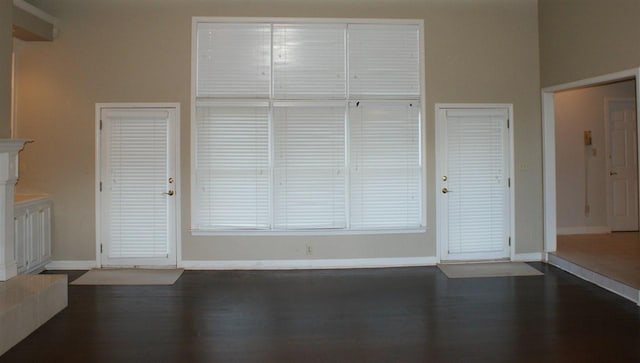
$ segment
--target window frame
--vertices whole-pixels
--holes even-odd
[[[426,209],[427,197],[426,130],[426,108],[424,30],[424,21],[420,19],[381,19],[349,18],[299,18],[275,17],[192,17],[191,50],[190,119],[190,176],[191,180],[190,207],[191,219],[189,231],[194,236],[248,236],[327,235],[398,234],[415,233],[423,233],[428,230]],[[281,230],[275,229],[272,224],[272,229],[239,229],[235,230],[209,229],[196,228],[194,223],[197,219],[193,213],[197,213],[196,172],[196,156],[197,126],[196,122],[197,92],[197,72],[198,46],[197,41],[198,23],[274,23],[297,24],[342,24],[346,26],[350,24],[393,25],[413,25],[418,27],[419,33],[419,95],[415,100],[420,103],[419,136],[421,176],[420,185],[420,228],[356,229],[345,228],[341,229]],[[397,98],[388,99],[376,97],[371,97],[369,101],[398,101]],[[318,100],[307,99],[293,102],[314,102]],[[347,87],[345,105],[349,103],[348,85]],[[269,101],[272,109],[273,89]],[[350,74],[347,60],[346,77]],[[349,152],[348,141],[345,148],[345,153]],[[349,215],[349,206],[344,212]],[[257,99],[246,99],[247,103]],[[348,183],[345,188],[348,194]],[[345,129],[346,137],[349,132]],[[345,169],[350,167],[346,164]]]

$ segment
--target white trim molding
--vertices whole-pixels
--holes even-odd
[[[38,18],[55,26],[58,22],[58,19],[27,2],[23,0],[13,0],[13,5],[18,8]]]
[[[640,305],[640,290],[610,278],[606,276],[583,267],[557,256],[554,254],[549,254],[549,259],[548,263],[580,278],[625,298],[639,305]]]
[[[33,142],[33,139],[0,139],[0,153],[17,153],[24,148],[25,144]]]
[[[87,270],[98,267],[95,260],[57,260],[49,262],[45,267],[46,270]]]
[[[585,234],[607,234],[612,232],[611,228],[607,226],[577,226],[573,227],[557,227],[557,235]]]
[[[209,261],[197,260],[183,260],[180,267],[191,270],[284,270],[307,269],[341,269],[364,268],[403,267],[434,266],[438,261],[435,256],[428,256],[426,257],[407,257],[383,258],[330,259],[287,260],[213,260]]]
[[[196,236],[316,236],[339,235],[370,235],[393,234],[421,234],[426,232],[429,230],[428,226],[423,228],[415,229],[407,229],[403,230],[399,229],[362,230],[331,230],[327,229],[305,230],[292,230],[288,231],[280,230],[217,230],[189,229],[191,235]]]

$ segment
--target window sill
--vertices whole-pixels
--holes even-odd
[[[392,229],[370,230],[308,230],[286,231],[260,230],[213,230],[191,229],[190,232],[192,236],[323,236],[346,235],[369,235],[392,234],[417,234],[424,233],[430,228],[426,227],[421,228],[411,229]]]

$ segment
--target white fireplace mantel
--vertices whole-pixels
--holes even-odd
[[[14,213],[13,209],[15,190],[15,185],[18,175],[18,154],[25,144],[33,140],[23,139],[0,139],[0,281],[5,281],[17,275],[17,269],[15,257],[15,250],[14,229],[13,225]]]
[[[34,141],[29,139],[0,139],[0,153],[7,153],[14,152],[16,153],[22,150],[25,144]]]

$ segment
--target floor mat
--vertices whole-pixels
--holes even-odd
[[[449,278],[467,278],[490,277],[519,276],[530,276],[543,275],[543,273],[523,262],[495,262],[493,263],[468,263],[446,264],[438,264],[438,268]]]
[[[92,269],[72,282],[71,285],[173,285],[183,272],[183,269]]]

